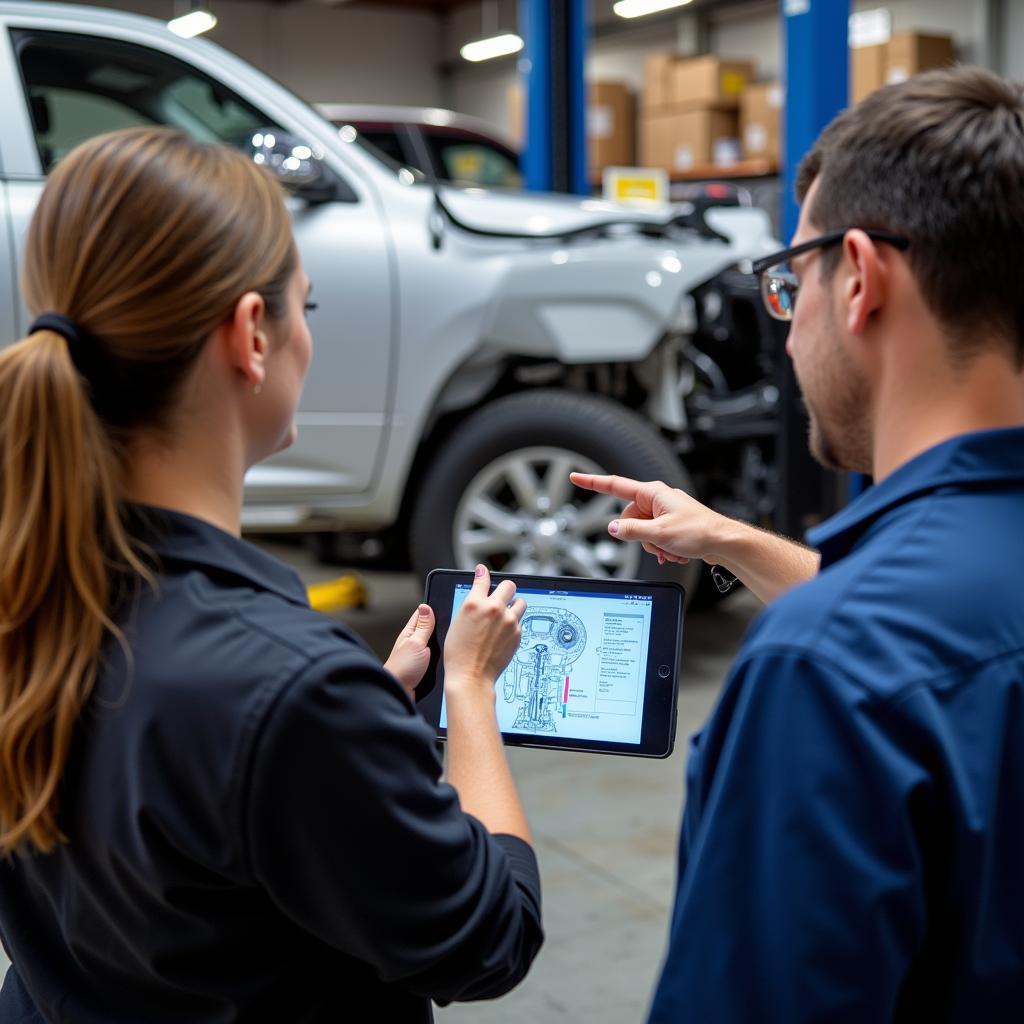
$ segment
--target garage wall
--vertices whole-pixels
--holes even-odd
[[[982,14],[988,0],[855,0],[855,11],[884,7],[891,12],[894,31],[921,30],[952,35],[962,60],[992,65],[1001,63],[1007,72],[1024,78],[1024,1],[1004,4],[1006,24],[998,35],[1003,53],[990,54],[984,35],[988,30]],[[647,30],[637,25],[627,35],[620,33],[597,36],[589,46],[587,69],[588,78],[626,81],[636,92],[642,87],[644,63],[649,52],[669,49],[681,53],[694,52],[698,38],[695,14],[683,13],[676,20],[661,20]],[[711,53],[754,60],[761,78],[778,78],[782,62],[779,0],[754,0],[750,3],[707,13],[707,42]],[[444,102],[486,119],[505,129],[510,128],[506,95],[517,74],[512,60],[485,68],[458,68],[450,74]],[[479,34],[479,9],[471,4],[450,17],[444,54],[453,64],[458,61],[458,46]],[[505,0],[502,7],[503,25],[515,25],[514,4]]]
[[[859,11],[881,8],[889,10],[892,16],[893,31],[922,31],[953,36],[959,57],[968,62],[985,61],[985,51],[979,36],[983,29],[980,14],[987,0],[856,0],[852,9]],[[766,4],[760,3],[721,12],[711,18],[709,36],[710,50],[724,56],[753,57],[763,77],[777,77],[781,64],[781,30],[777,3]]]
[[[220,23],[207,37],[262,69],[311,102],[336,101],[436,105],[441,102],[441,81],[436,69],[440,60],[442,23],[433,13],[398,9],[332,8],[301,4],[283,5],[255,0],[216,0],[214,7]],[[173,0],[89,0],[93,6],[105,6],[165,19],[173,12]]]
[[[694,15],[682,15],[676,19],[653,25],[646,30],[638,26],[626,35],[616,34],[595,37],[591,42],[587,58],[587,77],[594,80],[615,80],[625,82],[638,94],[643,84],[645,60],[651,52],[673,50],[680,54],[694,54],[698,52],[698,23]]]
[[[441,104],[461,112],[483,118],[511,136],[512,128],[508,98],[509,89],[517,78],[517,57],[502,58],[474,65],[462,59],[458,51],[464,44],[500,32],[518,32],[518,0],[501,0],[496,4],[486,4],[486,22],[480,5],[470,3],[455,8],[440,20],[442,33],[441,52],[442,71],[441,82]]]
[[[1003,21],[1000,34],[1001,48],[1000,56],[1002,73],[1009,77],[1018,81],[1024,81],[1024,4],[1012,1],[1004,4]]]
[[[508,132],[512,129],[507,92],[518,76],[514,57],[473,67],[458,57],[459,46],[485,32],[479,5],[467,4],[442,17],[405,8],[325,7],[313,4],[275,4],[265,0],[215,0],[220,22],[210,38],[260,67],[309,100],[445,105],[483,118]],[[952,33],[962,58],[998,64],[1007,75],[1024,78],[1024,1],[1003,0],[1001,21],[990,31],[982,14],[991,0],[856,0],[857,11],[884,5],[892,12],[895,31],[920,29]],[[674,19],[662,19],[647,30],[638,24],[627,34],[604,34],[592,40],[588,53],[587,77],[628,82],[636,91],[642,86],[644,59],[654,49],[692,52],[698,44],[696,15],[684,12]],[[755,59],[763,77],[777,76],[780,63],[779,0],[753,0],[748,4],[709,13],[707,41],[713,53]],[[173,0],[91,0],[95,4],[166,18],[173,8]],[[518,0],[499,0],[497,21],[500,28],[516,29]],[[600,23],[615,24],[618,20],[594,0],[595,15]]]

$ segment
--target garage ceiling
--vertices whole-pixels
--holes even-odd
[[[355,7],[398,7],[432,11],[439,13],[443,13],[465,4],[478,2],[478,0],[311,0],[319,6],[338,7],[344,6]],[[279,4],[286,4],[304,2],[309,4],[310,0],[274,0]]]

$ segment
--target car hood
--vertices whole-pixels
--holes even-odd
[[[544,235],[583,229],[613,219],[639,223],[662,222],[668,215],[667,211],[652,213],[633,209],[601,200],[554,193],[508,191],[477,188],[444,187],[441,191],[445,202],[457,217],[473,227],[491,230],[506,230],[517,233],[526,232]]]
[[[555,193],[506,191],[477,188],[442,187],[440,191],[445,204],[459,220],[471,228],[520,235],[524,233],[535,234],[540,238],[559,235],[615,221],[625,224],[664,224],[672,215],[673,207],[650,211],[638,210],[602,200]],[[729,239],[730,247],[752,258],[778,247],[772,236],[769,219],[763,210],[749,207],[724,206],[711,208],[706,215],[707,223]]]

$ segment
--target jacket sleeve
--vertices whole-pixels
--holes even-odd
[[[441,780],[433,733],[395,681],[370,655],[352,649],[310,665],[291,683],[267,716],[252,758],[245,827],[251,871],[284,914],[328,944],[373,966],[381,979],[441,1003],[495,997],[514,987],[525,975],[542,942],[539,875],[531,846],[511,836],[491,836],[481,823],[461,810],[455,791]]]
[[[923,941],[926,910],[918,840],[931,803],[929,779],[910,752],[913,743],[895,715],[837,668],[799,652],[757,653],[737,667],[710,722],[692,749],[680,855],[679,882],[667,956],[650,1015],[651,1024],[753,1021],[846,1024],[893,1019],[912,959]]]

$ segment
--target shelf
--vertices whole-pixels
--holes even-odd
[[[729,165],[704,164],[696,166],[688,171],[668,171],[669,184],[714,180],[742,179],[764,177],[773,177],[780,174],[781,170],[778,164],[767,160],[748,160]],[[600,190],[603,185],[603,175],[599,172],[589,174],[589,181],[592,187]]]
[[[766,160],[748,160],[729,165],[719,165],[709,164],[696,166],[687,171],[669,171],[669,183],[696,181],[711,179],[724,179],[774,176],[779,173],[779,165]]]

